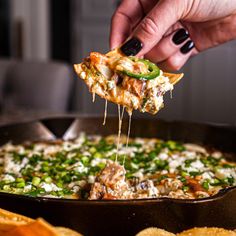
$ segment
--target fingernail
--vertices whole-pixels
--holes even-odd
[[[186,54],[192,50],[195,46],[193,42],[193,41],[190,40],[186,42],[180,49],[180,50],[182,54]]]
[[[136,38],[131,38],[131,39],[126,42],[126,43],[121,46],[120,50],[127,56],[134,56],[141,50],[143,46],[141,42]]]
[[[182,43],[188,38],[189,38],[189,34],[188,31],[183,28],[182,28],[178,30],[174,35],[172,39],[172,40],[174,43],[174,44],[178,45]]]

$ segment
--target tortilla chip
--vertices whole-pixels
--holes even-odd
[[[174,85],[177,83],[183,78],[184,74],[183,73],[179,74],[175,74],[163,72],[163,75],[166,77],[168,77],[171,84]]]
[[[35,221],[27,224],[15,227],[11,230],[5,233],[4,235],[7,236],[48,236],[60,236],[61,234],[51,225],[42,219],[40,218]]]
[[[0,210],[0,235],[9,236],[82,236],[82,235],[70,229],[63,227],[54,227],[44,220],[40,218],[36,220],[14,213],[1,209]]]
[[[81,64],[75,64],[74,67],[75,71],[80,78],[84,80],[89,89],[90,93],[96,94],[102,98],[119,105],[126,107],[129,113],[133,110],[139,110],[142,112],[147,112],[152,114],[156,114],[164,105],[162,100],[165,93],[172,90],[170,84],[174,85],[180,81],[184,74],[175,74],[167,73],[163,72],[164,77],[168,77],[170,81],[164,80],[158,84],[156,84],[150,87],[145,85],[150,81],[145,82],[144,80],[137,80],[129,76],[122,77],[126,81],[118,83],[118,75],[113,77],[114,68],[116,68],[117,61],[123,57],[127,57],[121,53],[119,49],[114,49],[116,50],[111,51],[106,54],[101,54],[97,52],[92,52],[89,57],[84,60]],[[104,60],[108,65],[103,64]]]
[[[1,209],[0,210],[0,235],[11,229],[12,229],[17,226],[25,225],[29,223],[33,222],[33,219],[27,217],[14,213]]]

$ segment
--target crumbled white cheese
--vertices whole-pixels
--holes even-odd
[[[91,166],[93,167],[98,165],[98,164],[102,163],[106,164],[107,160],[102,158],[94,158],[91,162]]]
[[[236,173],[234,168],[220,168],[222,169],[217,169],[215,173],[215,176],[220,179],[222,179],[230,177],[236,178]]]
[[[196,153],[192,151],[185,151],[181,154],[184,156],[188,159],[195,159],[196,157]]]
[[[199,170],[202,170],[204,168],[204,164],[199,160],[197,160],[191,163],[191,167],[195,168]]]
[[[81,162],[77,162],[79,163],[76,163],[76,168],[75,166],[74,170],[79,172],[80,173],[86,173],[88,171],[88,167],[85,167]]]
[[[27,192],[31,190],[32,186],[30,183],[28,186],[27,184],[24,188],[24,192]]]
[[[204,172],[202,175],[202,180],[207,180],[205,179],[211,180],[214,175],[212,172]]]
[[[44,148],[44,154],[46,155],[50,155],[55,153],[59,151],[60,149],[61,148],[57,145],[48,145],[48,146]]]
[[[76,185],[72,187],[72,191],[75,193],[77,193],[80,189],[80,187]]]
[[[132,157],[135,156],[135,151],[136,153],[138,149],[136,148],[138,147],[125,147],[123,148],[118,150],[118,154],[121,155],[127,155]]]
[[[39,144],[35,145],[34,150],[35,151],[40,153],[42,151],[47,147],[47,145],[43,143],[37,143]]]
[[[181,163],[177,160],[171,160],[169,163],[169,169],[170,173],[174,173],[176,170],[176,169],[180,164]]]
[[[19,175],[19,173],[21,169],[23,166],[19,164],[14,162],[13,158],[11,156],[7,156],[4,160],[4,163],[3,168],[4,172],[8,173],[12,173],[18,175]]]
[[[169,158],[168,154],[166,153],[161,152],[158,156],[159,159],[166,160]]]
[[[10,182],[14,182],[15,180],[15,178],[11,175],[7,174],[6,173],[2,179],[4,181]]]
[[[88,178],[88,183],[93,184],[95,181],[96,177],[95,176],[89,175]]]
[[[141,138],[137,138],[139,137],[135,138],[135,143],[140,144],[141,144],[141,145],[145,143],[145,140]]]
[[[182,166],[184,164],[185,158],[182,157],[178,155],[172,155],[171,158],[166,159],[169,161],[169,169],[170,173],[172,173],[176,172],[176,168],[179,166]]]
[[[40,184],[41,189],[42,188],[47,192],[55,191],[59,191],[63,189],[60,188],[58,187],[53,183],[49,183],[51,184],[47,183],[44,182]]]

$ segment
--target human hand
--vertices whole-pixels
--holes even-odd
[[[129,39],[120,49],[127,55],[135,55],[142,56],[156,63],[163,69],[168,71],[179,70],[191,56],[196,55],[197,53],[226,42],[236,38],[236,0],[145,0],[123,0],[113,16],[111,26],[110,43],[111,49],[120,46],[125,40]]]

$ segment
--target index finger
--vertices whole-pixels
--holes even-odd
[[[111,49],[112,49],[121,45],[127,38],[131,33],[133,29],[143,17],[144,13],[139,1],[137,0],[123,0],[120,5],[115,12],[112,18],[110,34],[110,45]]]
[[[140,40],[143,46],[141,51],[138,55],[140,56],[145,54],[148,52],[160,41],[171,26],[178,22],[184,10],[184,3],[182,6],[180,3],[185,1],[181,0],[175,0],[177,1],[169,0],[160,0],[155,6],[141,22],[137,27],[133,33],[132,36]]]

